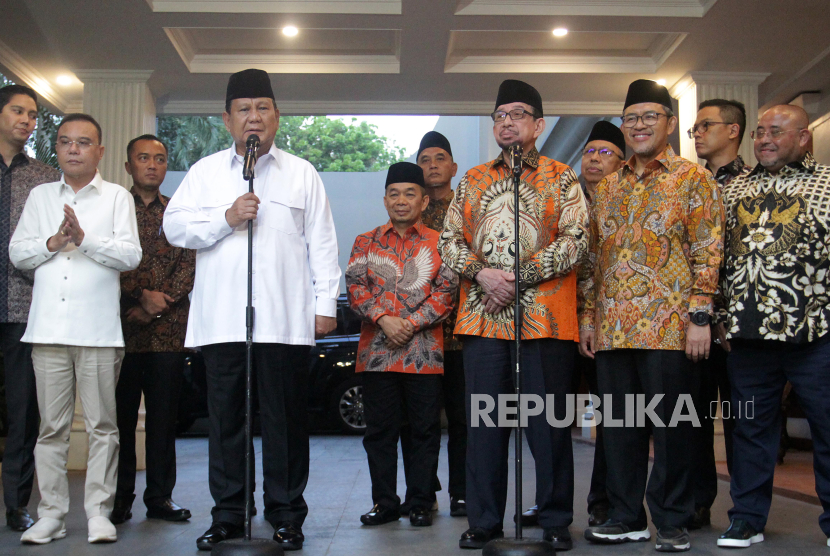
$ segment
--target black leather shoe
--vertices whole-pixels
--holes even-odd
[[[225,522],[217,522],[212,524],[210,528],[200,537],[196,541],[198,549],[204,551],[210,551],[220,542],[231,539],[240,538],[243,536],[243,527]]]
[[[539,506],[535,505],[522,513],[521,518],[522,522],[522,526],[529,527],[538,525],[538,507]],[[516,517],[514,513],[514,523],[516,523]]]
[[[147,506],[146,517],[152,519],[160,519],[173,522],[185,521],[191,518],[191,513],[188,509],[180,507],[169,498],[160,503]]]
[[[500,538],[504,536],[502,529],[496,529],[490,530],[477,527],[468,529],[461,537],[459,541],[459,548],[478,549],[482,549],[486,543],[493,539]]]
[[[399,509],[400,515],[404,517],[409,515],[412,506],[410,501],[406,501],[402,503],[401,502]]]
[[[551,543],[556,551],[567,551],[573,549],[573,541],[567,526],[560,526],[545,529],[543,535],[543,539]]]
[[[589,510],[589,517],[588,521],[589,527],[597,526],[605,523],[608,519],[608,514],[609,508],[604,505],[597,505]]]
[[[359,518],[364,525],[372,526],[379,525],[399,520],[401,516],[400,510],[396,509],[388,508],[379,504],[375,504],[371,510]]]
[[[305,538],[302,532],[301,526],[294,522],[288,521],[277,524],[273,538],[274,541],[278,542],[284,551],[301,550]]]
[[[699,507],[695,509],[695,513],[689,521],[688,526],[688,530],[698,530],[704,527],[711,525],[711,512],[709,508],[703,507]]]
[[[134,494],[132,497],[124,498],[116,497],[110,519],[111,523],[115,525],[121,524],[132,518],[131,508],[134,498]]]
[[[6,511],[6,519],[8,527],[15,531],[25,531],[31,527],[34,523],[34,521],[31,517],[26,507],[21,507],[16,509]]]
[[[450,502],[450,515],[453,517],[463,517],[467,516],[466,500],[453,497],[451,497]]]
[[[432,518],[431,511],[421,506],[415,506],[411,508],[409,515],[410,522],[413,526],[424,527],[432,526]]]

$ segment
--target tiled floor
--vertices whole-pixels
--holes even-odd
[[[467,526],[466,519],[449,517],[447,493],[439,493],[440,510],[432,528],[414,528],[405,520],[376,528],[361,527],[359,515],[371,508],[370,487],[365,454],[359,437],[333,436],[313,436],[311,440],[311,471],[306,497],[311,510],[304,526],[306,542],[302,555],[421,556],[445,554],[466,555],[478,552],[460,550],[456,542]],[[70,479],[72,502],[67,522],[67,538],[44,546],[20,546],[19,534],[0,528],[0,555],[99,555],[136,556],[196,554],[195,540],[210,524],[211,499],[207,485],[207,438],[187,438],[178,440],[178,483],[174,499],[194,512],[189,523],[175,524],[143,519],[143,503],[136,501],[133,520],[118,527],[119,541],[112,545],[89,545],[86,541],[86,525],[82,502],[84,473],[72,473]],[[803,556],[830,554],[826,541],[817,524],[820,506],[775,495],[766,541],[746,552],[752,556],[797,554]],[[588,490],[594,447],[578,441],[574,446],[576,474],[575,518],[571,530],[576,540],[573,555],[602,554],[617,555],[654,554],[653,542],[609,547],[592,546],[581,538],[587,523],[584,503]],[[727,527],[728,484],[720,481],[718,498],[713,509],[713,527],[692,534],[693,554],[730,554],[715,547],[716,536]],[[523,493],[528,506],[533,502],[532,460],[526,448]],[[274,533],[259,515],[254,522],[254,536],[269,537]],[[446,451],[442,449],[439,476],[446,485]],[[508,502],[506,533],[511,536],[512,495]],[[541,536],[540,528],[525,529],[526,536]],[[145,483],[141,472],[138,478],[139,494]],[[30,508],[35,510],[38,497],[35,492]],[[403,492],[402,473],[399,473],[399,493]]]

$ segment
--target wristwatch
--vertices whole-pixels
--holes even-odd
[[[704,310],[700,310],[689,313],[689,318],[692,323],[699,326],[706,326],[711,324],[712,320],[712,315],[708,311]]]
[[[143,288],[139,287],[137,287],[131,292],[131,296],[136,300],[140,300],[142,296],[143,292]]]

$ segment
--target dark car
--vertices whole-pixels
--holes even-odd
[[[337,328],[328,336],[317,341],[310,353],[308,382],[309,390],[308,411],[322,418],[317,420],[325,425],[333,426],[346,433],[363,434],[365,427],[361,380],[355,373],[356,356],[361,324],[360,318],[350,309],[345,295],[341,295],[337,304]],[[178,430],[181,434],[191,428],[197,418],[208,417],[205,368],[201,354],[197,352],[187,358],[184,374],[184,381],[179,407]],[[259,412],[255,405],[255,413]]]

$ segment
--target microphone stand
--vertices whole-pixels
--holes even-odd
[[[245,460],[246,467],[245,476],[245,505],[244,538],[227,540],[216,545],[212,551],[215,556],[281,556],[285,553],[279,543],[270,539],[251,539],[251,523],[253,503],[254,462],[253,447],[253,406],[252,402],[253,382],[253,345],[254,311],[252,300],[253,278],[253,219],[247,221],[248,237],[246,331],[246,390],[245,413],[245,441],[246,445]],[[244,164],[243,177],[248,181],[249,193],[254,193],[254,160],[250,169],[250,175],[246,175],[248,166]],[[249,149],[246,158],[256,155],[255,148],[252,154]]]
[[[520,199],[520,187],[522,171],[522,148],[519,144],[510,147],[511,170],[514,192],[514,309],[515,355],[514,389],[517,395],[517,411],[514,443],[515,453],[514,459],[515,483],[515,512],[516,520],[515,538],[511,539],[506,538],[490,540],[482,549],[482,556],[520,556],[553,555],[556,551],[550,542],[540,539],[523,539],[521,518],[523,506],[522,499],[523,492],[522,463],[523,435],[521,423],[521,350],[523,319],[523,309],[520,298],[520,214],[521,210]]]

